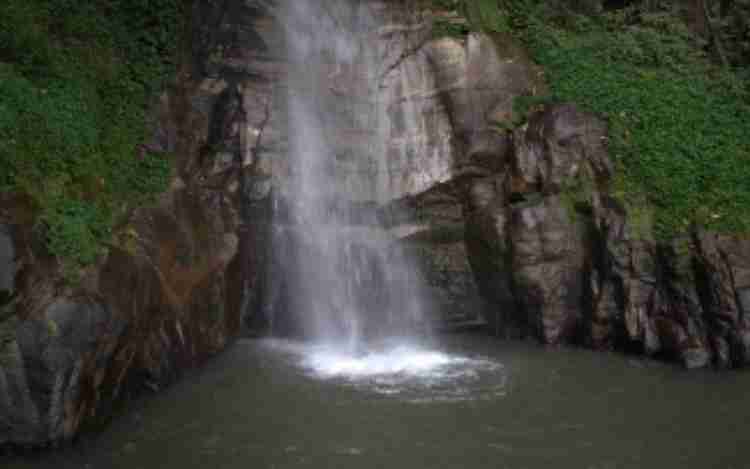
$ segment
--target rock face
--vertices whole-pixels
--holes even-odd
[[[748,338],[745,312],[747,291],[747,255],[750,241],[708,233],[695,233],[668,243],[654,243],[648,230],[627,217],[624,209],[608,192],[614,169],[606,153],[607,128],[597,117],[582,112],[572,105],[554,105],[534,114],[523,128],[514,131],[512,156],[498,173],[474,180],[467,195],[470,205],[467,242],[474,270],[483,293],[493,305],[487,320],[498,321],[507,334],[534,337],[547,344],[576,343],[599,349],[617,348],[678,360],[690,368],[716,364],[725,368],[747,364]]]
[[[202,20],[195,24],[190,62],[184,65],[171,92],[162,96],[153,114],[154,139],[148,146],[175,155],[175,172],[171,187],[154,206],[137,209],[117,233],[107,255],[96,265],[82,273],[82,281],[74,288],[61,280],[55,259],[49,258],[28,217],[29,211],[22,200],[0,199],[0,444],[38,446],[72,438],[82,427],[110,414],[113,403],[126,394],[144,389],[157,390],[178,377],[182,371],[196,365],[223,349],[240,331],[242,303],[259,275],[246,265],[253,237],[242,237],[255,210],[250,202],[264,189],[263,179],[253,175],[247,163],[256,139],[247,123],[264,120],[263,106],[244,113],[247,97],[240,90],[258,79],[247,64],[256,62],[266,66],[263,46],[252,29],[262,22],[259,9],[244,2],[229,2],[228,9],[205,2],[196,2],[194,16]],[[212,51],[231,43],[234,49],[224,49],[228,56],[219,61]],[[241,66],[236,64],[238,50],[247,57]],[[234,28],[236,35],[224,36],[225,26]]]

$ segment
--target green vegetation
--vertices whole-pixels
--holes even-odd
[[[94,262],[112,237],[113,226],[131,209],[150,201],[169,184],[170,164],[167,154],[149,154],[142,149],[147,138],[145,110],[173,71],[184,15],[181,0],[4,0],[0,5],[0,170],[0,191],[25,194],[32,202],[39,229],[43,230],[50,252],[58,257],[69,272]]]
[[[545,68],[553,99],[575,102],[607,119],[610,125],[610,151],[618,165],[617,195],[630,207],[637,207],[644,202],[653,209],[656,235],[670,238],[694,223],[722,231],[750,231],[750,186],[746,182],[750,176],[750,142],[746,137],[750,124],[750,101],[746,85],[733,73],[713,64],[680,19],[665,12],[639,13],[631,8],[593,18],[578,16],[557,19],[543,16],[536,8],[523,17],[525,24],[521,32],[537,61]]]
[[[489,32],[497,32],[508,29],[504,17],[498,7],[496,0],[432,0],[430,4],[446,11],[453,11],[459,13],[466,21],[456,22],[446,19],[440,19],[433,25],[433,35],[437,37],[445,36],[458,37],[463,37],[473,30],[479,30]]]
[[[507,25],[505,19],[498,8],[496,0],[476,0],[474,1],[464,1],[462,7],[463,11],[470,23],[475,29],[487,32],[499,32],[507,29]]]
[[[716,26],[723,29],[713,37],[697,33],[689,27],[688,17],[677,3],[667,1],[633,2],[629,7],[588,16],[576,13],[560,3],[534,0],[499,0],[494,4],[505,18],[499,25],[512,31],[526,43],[536,61],[545,69],[551,95],[522,100],[518,107],[522,112],[544,102],[555,101],[574,102],[606,118],[610,126],[610,152],[619,167],[613,191],[634,214],[648,214],[648,224],[659,238],[670,238],[694,224],[725,232],[750,232],[750,138],[750,88],[748,84],[748,18],[729,17]],[[739,2],[738,9],[747,8],[746,2]]]
[[[596,187],[593,176],[589,173],[589,169],[584,167],[578,176],[564,185],[561,191],[561,202],[566,209],[571,220],[575,221],[579,221],[580,215],[579,214],[582,209],[590,209]]]

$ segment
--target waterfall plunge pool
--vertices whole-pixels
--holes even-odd
[[[439,347],[404,345],[365,354],[349,355],[321,346],[310,346],[281,341],[243,340],[203,369],[164,392],[135,403],[102,434],[85,436],[72,448],[23,460],[2,461],[6,469],[87,469],[402,468],[612,469],[619,468],[739,469],[749,467],[748,425],[750,413],[746,395],[750,385],[750,374],[685,371],[669,365],[574,349],[547,350],[532,344],[502,341],[476,333],[443,336]]]

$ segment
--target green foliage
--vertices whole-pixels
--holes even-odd
[[[579,212],[585,210],[590,211],[592,206],[593,198],[596,189],[594,180],[585,167],[578,176],[573,180],[566,183],[561,192],[561,200],[571,220],[575,221],[579,221]]]
[[[454,10],[456,11],[460,9],[464,0],[428,0],[428,3],[437,8],[450,11]]]
[[[473,29],[486,32],[498,32],[507,31],[508,27],[505,21],[505,16],[502,14],[497,0],[463,0],[463,11],[470,24],[472,25]]]
[[[513,120],[508,125],[512,128],[518,127],[528,120],[530,115],[542,109],[548,104],[552,104],[554,100],[551,96],[545,95],[524,95],[516,97],[513,101]]]
[[[0,191],[23,192],[34,201],[49,250],[69,268],[93,263],[111,237],[114,224],[131,208],[148,202],[167,187],[171,164],[166,155],[145,155],[137,148],[147,140],[145,110],[150,100],[172,73],[184,15],[180,0],[5,0],[0,6],[0,161]]]
[[[111,233],[111,229],[105,218],[104,220],[95,204],[84,201],[67,198],[59,198],[53,205],[45,207],[41,218],[47,227],[47,234],[49,249],[65,259],[69,259],[84,265],[94,262],[102,251],[101,242],[109,238]]]
[[[457,22],[446,19],[439,19],[433,26],[433,35],[437,37],[462,37],[473,31],[498,32],[508,30],[497,0],[430,0],[432,5],[446,11],[453,11],[459,14],[463,19]]]
[[[432,33],[433,37],[457,37],[459,38],[467,36],[471,30],[468,24],[452,22],[448,20],[438,20],[433,24]]]
[[[746,83],[712,63],[706,56],[701,42],[689,33],[681,18],[664,11],[648,13],[627,9],[593,18],[570,14],[563,16],[545,13],[544,2],[518,1],[510,12],[512,17],[510,23],[529,46],[535,58],[545,69],[554,100],[575,102],[607,119],[610,125],[610,152],[616,160],[620,176],[618,193],[629,206],[651,215],[657,237],[672,237],[694,222],[715,230],[734,232],[750,230],[750,143],[747,136],[750,125],[750,98]]]

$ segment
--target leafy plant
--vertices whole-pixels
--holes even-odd
[[[435,22],[432,29],[432,33],[434,37],[464,37],[472,30],[466,23],[457,23],[442,19]]]
[[[183,4],[178,0],[96,0],[88,2],[69,0],[6,0],[0,4],[0,160],[0,191],[23,192],[35,202],[40,228],[44,230],[49,250],[69,271],[95,262],[112,234],[113,226],[129,209],[148,202],[167,187],[170,171],[169,155],[148,155],[138,150],[147,138],[145,111],[151,99],[174,71],[177,47],[183,27]]]
[[[465,19],[459,22],[443,19],[437,20],[433,26],[433,35],[437,37],[447,36],[456,37],[463,37],[473,30],[489,32],[496,32],[505,31],[509,28],[505,24],[505,18],[502,14],[497,0],[431,0],[432,5],[444,10],[453,11],[461,15]]]

